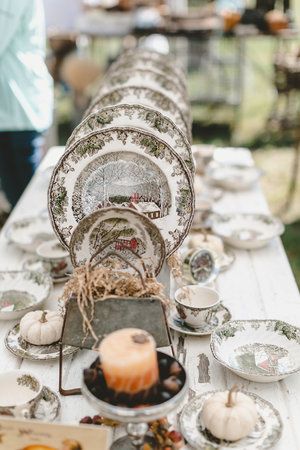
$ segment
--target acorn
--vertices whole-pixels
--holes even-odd
[[[177,432],[179,431],[173,430],[168,433],[168,437],[170,438],[172,442],[177,443],[183,443],[183,439],[181,433]]]
[[[86,416],[84,417],[80,420],[81,425],[82,424],[91,424],[93,423],[93,419],[89,416]]]
[[[178,392],[179,391],[181,386],[179,385],[178,381],[179,381],[175,375],[173,375],[163,381],[163,385],[165,389],[174,394]]]
[[[102,417],[98,415],[95,415],[92,420],[93,424],[96,425],[102,425],[103,421]]]
[[[177,375],[177,376],[182,372],[182,368],[180,366],[177,361],[175,361],[171,364],[170,369],[170,374],[173,375]]]
[[[173,450],[182,448],[184,444],[184,441],[182,436],[181,433],[175,430],[173,430],[168,433],[168,439],[172,442],[172,446]]]
[[[85,369],[84,372],[84,379],[86,383],[92,383],[96,381],[98,377],[98,371],[95,369]]]

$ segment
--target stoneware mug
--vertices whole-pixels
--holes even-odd
[[[220,297],[218,292],[214,289],[207,287],[196,285],[188,285],[178,289],[175,293],[175,303],[177,311],[181,319],[189,326],[193,328],[198,328],[208,323],[214,313],[214,310],[220,302]]]
[[[33,417],[34,411],[37,403],[40,399],[42,395],[43,385],[37,377],[29,372],[20,370],[14,370],[6,372],[0,374],[0,414],[13,416],[19,418],[29,418]]]

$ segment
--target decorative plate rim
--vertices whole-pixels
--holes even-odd
[[[163,140],[155,136],[152,133],[133,127],[124,126],[126,127],[113,127],[103,130],[93,132],[89,134],[89,138],[110,132],[116,132],[127,131],[144,135],[150,137],[166,147],[170,153],[174,156],[182,167],[182,171],[186,179],[187,184],[189,187],[191,201],[190,206],[191,209],[189,218],[186,224],[185,229],[170,252],[166,252],[166,257],[168,257],[176,251],[188,234],[194,216],[195,202],[195,196],[192,176],[190,171],[181,157]],[[66,151],[60,157],[52,173],[47,192],[47,204],[52,227],[56,235],[63,246],[68,250],[69,245],[65,242],[59,231],[54,218],[55,215],[52,211],[52,205],[51,193],[55,178],[58,172],[63,164],[65,159],[80,145],[87,139],[87,137],[83,137],[75,143]],[[153,162],[147,155],[146,157],[151,161]],[[101,156],[101,151],[97,153]]]
[[[230,309],[221,302],[220,306],[224,312],[229,314],[230,315],[230,319],[221,325],[217,325],[211,330],[213,331],[206,332],[202,332],[196,331],[192,331],[192,329],[189,331],[180,330],[180,326],[175,328],[175,324],[173,327],[173,318],[177,315],[179,320],[180,319],[174,308],[170,311],[170,317],[168,318],[168,322],[171,329],[177,332],[179,332],[183,334],[194,336],[208,336],[212,334],[215,330],[217,328],[227,323],[231,320],[232,316]],[[221,312],[219,311],[218,311],[216,312]]]
[[[27,360],[37,361],[54,360],[59,358],[59,354],[56,356],[49,357],[49,353],[48,355],[44,354],[45,357],[35,357],[31,355],[22,355],[22,356],[9,345],[8,339],[11,333],[20,328],[20,322],[18,322],[18,323],[8,330],[5,336],[4,341],[5,347],[14,355],[23,359],[29,359]],[[64,345],[63,348],[63,355],[66,356],[70,356],[77,352],[78,348],[74,347],[73,346],[74,350],[70,350],[72,346],[68,346]],[[70,349],[68,351],[64,351],[65,347]],[[20,331],[17,332],[20,333]]]
[[[126,58],[130,58],[131,56],[145,58],[147,53],[147,57],[155,61],[159,60],[162,63],[171,69],[175,67],[175,71],[185,80],[186,74],[183,67],[179,64],[174,64],[174,60],[172,59],[170,54],[164,54],[155,50],[147,48],[140,47],[136,47],[136,48],[125,50],[121,53],[116,61],[117,62],[124,60]]]
[[[183,87],[183,86],[168,75],[154,67],[149,68],[149,67],[144,68],[140,67],[132,67],[130,68],[122,69],[121,75],[123,75],[125,72],[128,73],[130,72],[131,74],[139,71],[143,73],[147,72],[164,78],[176,88],[179,92],[181,99],[185,105],[188,110],[188,100],[187,91]],[[113,71],[113,70],[106,73],[103,79],[100,87],[98,93],[102,87],[107,86],[106,82],[112,78],[120,75],[119,70]],[[166,89],[162,85],[161,88]],[[110,86],[110,84],[107,85]]]
[[[111,74],[121,69],[124,65],[133,64],[131,67],[135,70],[137,64],[142,64],[144,60],[150,61],[156,66],[152,67],[162,74],[166,75],[165,71],[157,67],[161,66],[167,69],[167,74],[175,75],[176,79],[178,83],[185,92],[187,91],[186,81],[186,76],[179,66],[175,64],[176,65],[171,66],[167,60],[163,59],[159,60],[155,60],[152,58],[147,58],[147,56],[143,55],[142,56],[135,53],[132,55],[134,59],[126,59],[122,53],[119,58],[110,65],[106,73]]]
[[[274,438],[270,443],[268,447],[264,448],[270,448],[278,441],[279,441],[282,435],[284,425],[279,411],[275,408],[273,404],[259,395],[255,393],[242,389],[239,392],[243,393],[251,397],[255,400],[257,400],[261,402],[265,405],[272,411],[278,422],[279,426],[278,434]],[[217,390],[212,390],[199,394],[192,398],[189,402],[185,404],[181,412],[179,420],[180,428],[184,437],[189,444],[189,439],[187,439],[187,435],[184,427],[182,423],[183,422],[182,418],[185,413],[191,406],[195,402],[201,400],[201,398],[221,392],[225,391],[221,389],[215,389]],[[211,443],[214,449],[220,448],[218,443]],[[199,415],[199,412],[197,412],[197,419]],[[198,433],[202,435],[198,429]]]
[[[257,323],[278,322],[288,326],[297,329],[300,333],[300,328],[285,321],[277,319],[245,319],[247,320],[239,319],[231,320],[224,324],[219,326],[216,330],[213,331],[211,335],[210,346],[211,351],[215,359],[223,366],[232,371],[236,373],[240,373],[244,375],[249,376],[249,372],[241,369],[235,368],[230,365],[219,357],[216,352],[216,333],[220,331],[227,326],[230,326],[231,324],[238,323],[242,324],[243,323],[249,324],[250,323]],[[283,377],[296,373],[300,371],[300,363],[298,368],[282,373]],[[266,378],[271,378],[278,375],[266,373],[267,374],[261,374],[261,377]]]
[[[66,150],[72,146],[76,138],[76,134],[93,116],[97,116],[100,112],[104,113],[110,110],[126,108],[138,109],[151,112],[156,114],[161,117],[171,125],[171,127],[175,128],[178,133],[183,141],[187,152],[189,155],[193,174],[195,171],[195,165],[191,150],[191,146],[187,138],[184,133],[173,120],[164,114],[160,111],[151,106],[140,104],[132,104],[124,102],[125,103],[118,103],[115,105],[109,105],[105,106],[99,110],[92,112],[86,116],[84,118],[74,129],[72,133],[67,141],[66,146]],[[84,136],[86,136],[96,130],[92,130]],[[185,160],[182,155],[178,155],[185,161]],[[110,126],[107,124],[107,128]],[[173,149],[175,150],[177,154],[177,150]],[[68,142],[72,142],[71,144]]]
[[[115,212],[116,214],[119,212],[129,213],[135,215],[138,219],[142,218],[145,222],[149,222],[148,225],[150,224],[157,233],[159,237],[162,251],[159,259],[159,263],[155,271],[155,275],[159,274],[161,270],[166,257],[166,253],[165,242],[163,237],[159,229],[156,224],[149,219],[146,215],[139,213],[139,212],[127,207],[123,207],[117,208],[119,207],[107,207],[99,209],[84,217],[78,224],[74,230],[71,237],[69,246],[70,252],[71,261],[74,267],[79,266],[75,262],[75,257],[74,246],[76,242],[76,237],[77,239],[76,233],[81,226],[83,226],[83,222],[87,219],[91,219],[107,212]]]
[[[178,112],[181,119],[185,126],[185,130],[181,130],[187,133],[187,137],[191,137],[190,127],[188,123],[181,110],[173,99],[169,97],[162,92],[149,87],[132,85],[128,85],[126,86],[121,86],[112,89],[102,95],[96,96],[86,110],[83,117],[84,118],[91,114],[93,109],[101,99],[116,92],[120,90],[131,89],[144,89],[157,94],[161,95],[166,98],[169,102],[173,104]],[[98,108],[97,111],[101,110],[103,108]],[[118,104],[120,103],[115,103]],[[115,105],[110,105],[113,106]]]

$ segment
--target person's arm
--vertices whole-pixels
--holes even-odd
[[[20,22],[22,16],[28,5],[28,0],[0,0],[0,58],[7,48],[12,40],[15,34]]]

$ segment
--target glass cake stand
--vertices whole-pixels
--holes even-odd
[[[181,367],[184,380],[183,384],[180,390],[169,399],[159,404],[138,408],[133,408],[113,405],[100,399],[93,394],[87,386],[83,378],[82,387],[82,393],[88,401],[101,415],[105,417],[121,423],[126,424],[127,435],[113,442],[110,450],[134,450],[141,449],[145,442],[155,443],[154,439],[146,435],[148,428],[148,423],[166,416],[178,408],[184,400],[188,390],[188,384],[187,373],[181,364],[175,358],[158,351],[158,358],[162,357],[166,357],[173,362],[177,362]]]

